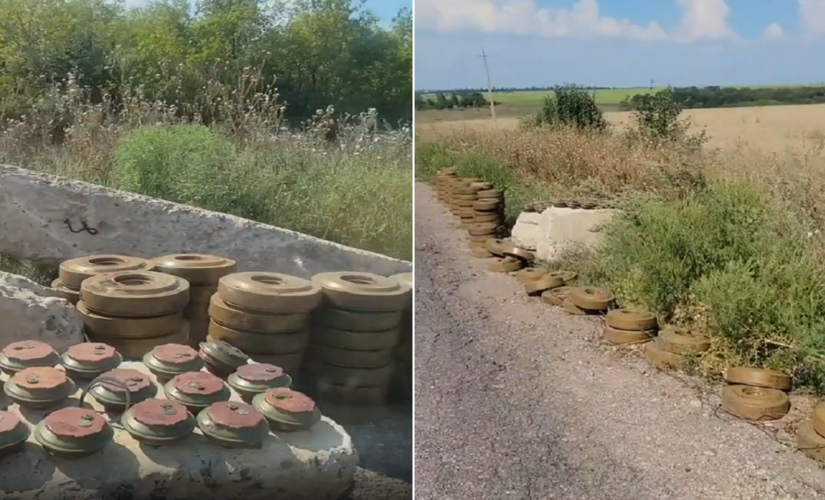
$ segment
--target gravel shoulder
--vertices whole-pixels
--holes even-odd
[[[586,499],[590,500],[733,499],[812,499],[825,497],[825,472],[816,463],[776,441],[752,425],[718,415],[715,399],[700,398],[697,391],[675,377],[652,371],[643,360],[618,354],[598,344],[599,319],[573,317],[525,296],[516,281],[505,275],[488,273],[479,259],[471,258],[463,236],[446,210],[437,204],[431,187],[417,182],[415,197],[416,348],[415,475],[416,500],[491,499]]]

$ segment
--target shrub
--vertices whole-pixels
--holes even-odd
[[[621,304],[648,308],[657,313],[663,321],[705,327],[717,338],[716,349],[730,349],[709,358],[729,362],[733,356],[739,362],[770,365],[793,372],[802,369],[802,359],[823,359],[825,346],[825,268],[805,241],[783,231],[782,215],[774,212],[758,192],[744,184],[718,181],[682,200],[651,200],[633,206],[605,227],[605,245],[597,250],[572,252],[565,257],[565,264],[581,270],[582,280],[614,290]]]
[[[634,96],[633,105],[633,115],[637,130],[644,138],[656,141],[668,141],[682,144],[693,150],[699,150],[707,141],[706,134],[702,131],[695,135],[689,132],[691,125],[687,119],[679,119],[684,107],[674,98],[673,90],[669,87],[656,93]]]
[[[608,124],[595,100],[595,96],[582,87],[570,84],[554,87],[553,94],[546,96],[542,108],[533,118],[529,124],[537,126],[561,126],[600,131],[607,129]]]

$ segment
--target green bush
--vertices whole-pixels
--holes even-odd
[[[607,129],[608,124],[596,102],[594,95],[584,88],[576,85],[564,85],[555,87],[553,93],[545,98],[542,109],[533,118],[531,124],[537,126],[563,126],[599,131]]]
[[[736,183],[715,182],[686,199],[674,201],[646,201],[632,207],[605,227],[605,245],[597,250],[571,252],[564,263],[580,270],[583,281],[609,287],[622,304],[647,308],[656,312],[664,322],[696,323],[700,318],[685,311],[704,311],[711,334],[717,336],[738,362],[764,364],[806,375],[809,385],[819,386],[810,364],[825,357],[825,267],[805,242],[783,230],[781,215],[771,211],[760,195],[748,186]]]

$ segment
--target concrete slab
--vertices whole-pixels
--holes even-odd
[[[511,232],[511,237],[514,244],[521,248],[532,251],[536,250],[541,238],[539,230],[539,225],[541,221],[541,214],[532,212],[522,212],[518,217],[514,226]]]
[[[349,435],[340,425],[326,417],[307,432],[270,434],[263,448],[254,450],[226,449],[207,441],[199,430],[180,444],[163,448],[153,448],[140,445],[123,430],[115,430],[115,440],[99,453],[85,458],[71,459],[50,456],[40,447],[32,435],[22,452],[0,459],[0,498],[19,500],[91,500],[114,498],[121,500],[155,499],[286,500],[336,500],[349,489],[359,460]],[[23,416],[32,427],[49,412],[22,410],[13,403],[8,409]],[[142,363],[124,363],[121,367],[138,369],[148,374]],[[99,412],[104,410],[88,395],[84,401]],[[77,406],[79,397],[79,390],[65,405]],[[110,413],[109,418],[116,421],[120,416]],[[232,399],[240,401],[239,396],[233,391]],[[2,405],[9,404],[3,395]]]
[[[0,271],[0,316],[4,325],[0,330],[0,349],[11,343],[23,340],[38,340],[48,343],[59,352],[63,352],[70,346],[83,341],[83,326],[82,319],[74,307],[64,299],[51,296],[51,290],[23,277]]]
[[[183,252],[214,253],[237,260],[240,271],[275,271],[308,278],[320,272],[349,270],[386,275],[412,271],[411,263],[325,241],[299,233],[229,215],[218,213],[9,166],[0,166],[0,252],[16,258],[54,266],[67,259],[96,253],[116,253],[149,258],[170,253]],[[92,231],[81,230],[84,222]]]
[[[536,258],[546,261],[556,260],[566,249],[579,245],[592,247],[601,244],[603,237],[599,229],[615,215],[615,210],[592,210],[552,207],[542,212],[536,234],[537,241]]]

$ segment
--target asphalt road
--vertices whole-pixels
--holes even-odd
[[[650,370],[643,361],[598,345],[598,319],[573,317],[525,296],[513,278],[487,272],[480,260],[471,257],[462,234],[425,184],[416,184],[416,320],[415,496],[416,500],[504,499],[671,500],[753,499],[757,500],[813,499],[825,496],[825,471],[793,449],[776,442],[754,426],[717,414],[714,401],[698,397],[696,390],[676,378]]]

